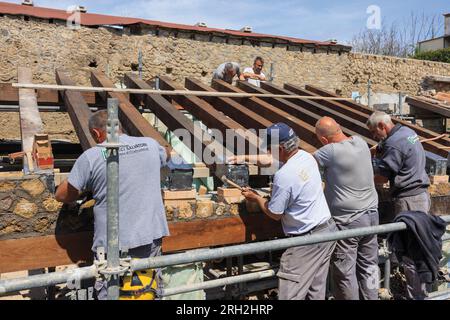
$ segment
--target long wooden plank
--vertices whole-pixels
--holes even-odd
[[[230,98],[214,97],[203,97],[203,99],[207,101],[217,109],[249,129],[264,129],[270,126],[273,122],[265,118],[258,113],[251,110],[245,106],[237,102]],[[215,92],[214,89],[202,83],[200,80],[196,79],[186,78],[185,84],[188,89],[209,91],[210,92]],[[312,153],[316,151],[316,147],[302,140],[301,147],[306,151]]]
[[[410,123],[404,120],[395,117],[391,117],[393,122],[396,124],[399,123],[410,128],[416,132],[420,136],[428,139],[437,137],[441,135],[433,131]],[[365,106],[354,101],[343,100],[339,102],[354,109],[370,115],[373,113],[373,110]],[[311,85],[307,85],[306,88],[309,91],[314,93],[319,96],[332,97],[338,97],[338,96],[330,92],[320,88]],[[450,146],[450,138],[444,137],[436,140],[435,142],[439,143],[445,146]]]
[[[154,139],[168,151],[174,154],[172,147],[161,135],[158,131],[149,124],[142,116],[139,112],[123,93],[112,92],[100,94],[104,100],[107,96],[113,98],[117,98],[119,101],[119,119],[126,132],[134,136],[141,136],[150,137]],[[99,72],[91,72],[91,81],[94,85],[107,86],[111,86],[113,85],[112,81],[103,74]],[[209,176],[209,170],[202,165],[198,167],[194,167],[194,178],[203,178]]]
[[[442,107],[436,104],[430,103],[421,99],[417,97],[406,97],[406,102],[411,106],[435,113],[436,114],[440,115],[446,118],[450,118],[450,108]]]
[[[123,127],[128,134],[135,136],[141,136],[153,138],[161,145],[167,149],[172,150],[172,148],[168,142],[162,137],[160,133],[149,124],[142,116],[139,112],[124,95],[123,93],[112,92],[104,93],[100,95],[106,100],[106,96],[120,100],[119,101],[119,119]],[[112,87],[114,86],[113,82],[100,72],[95,71],[91,73],[91,82],[94,86],[107,87]]]
[[[189,119],[179,110],[172,104],[160,95],[154,94],[147,94],[145,95],[131,95],[131,100],[136,107],[142,102],[155,113],[156,117],[161,121],[172,131],[183,128],[190,134],[191,139],[188,141],[182,140],[191,151],[195,153],[199,159],[203,159],[203,152],[207,149],[211,151],[223,148],[217,141],[212,139],[208,133],[203,131],[200,126],[199,126]],[[150,88],[150,85],[133,74],[130,73],[125,75],[125,84],[131,88]],[[216,159],[215,163],[221,162],[225,159]],[[194,147],[198,145],[203,147],[199,150]],[[228,151],[231,155],[232,151]]]
[[[342,101],[341,103],[354,109],[367,114],[370,115],[373,113],[373,110],[368,107],[358,103],[351,101]],[[330,92],[326,90],[310,85],[306,85],[304,88],[310,92],[314,93],[316,95],[326,97],[338,97],[337,95]]]
[[[91,263],[93,259],[93,254],[91,250],[93,235],[90,231],[72,234],[60,235],[53,235],[16,239],[4,240],[0,241],[0,273],[28,270],[65,265],[81,262]]]
[[[170,236],[163,239],[163,251],[167,253],[184,250],[221,245],[237,244],[257,240],[266,240],[283,235],[281,225],[262,214],[252,214],[218,219],[204,220],[196,220],[184,222],[169,223]],[[0,241],[0,273],[49,267],[76,263],[82,261],[91,262],[93,257],[91,249],[93,236],[91,232],[85,232],[57,236],[53,235]]]
[[[301,111],[302,113],[301,117],[290,112],[281,109],[259,98],[253,97],[251,98],[241,98],[243,99],[236,98],[237,101],[243,104],[255,112],[257,112],[266,118],[274,122],[284,122],[293,128],[299,135],[302,141],[317,148],[321,147],[320,141],[316,138],[314,125],[320,117],[314,113],[297,106],[294,106],[293,110],[298,112]],[[243,92],[243,90],[220,80],[213,80],[212,86],[219,91],[238,92]],[[251,89],[257,91],[263,90],[255,87]],[[306,149],[308,146],[301,145],[301,147]]]
[[[47,89],[37,89],[36,91],[37,101],[38,105],[53,106],[60,106],[63,102],[61,99],[57,90]],[[17,105],[19,100],[19,88],[13,87],[11,83],[0,83],[0,104],[7,105]],[[89,105],[96,105],[95,92],[81,92],[82,96]]]
[[[259,139],[257,135],[251,132],[245,132],[246,128],[216,109],[209,103],[195,96],[175,96],[167,95],[168,98],[174,100],[194,116],[199,119],[210,129],[217,129],[222,133],[224,140],[227,140],[227,131],[233,130],[235,135],[246,141],[245,152],[254,153],[259,149]],[[159,84],[162,89],[169,90],[183,90],[184,88],[167,77],[163,76],[159,76]],[[236,145],[234,152],[240,152],[241,150]]]
[[[273,123],[250,109],[228,97],[200,97],[204,100],[211,104],[215,108],[247,128],[262,129],[269,127]],[[189,78],[185,78],[185,86],[188,90],[211,92],[218,92],[211,87],[203,83],[199,79]]]
[[[43,124],[38,110],[37,101],[35,90],[31,89],[19,89],[19,102],[20,124],[22,146],[22,150],[26,153],[23,164],[25,172],[31,171],[34,169],[33,160],[31,157],[31,153],[33,149],[34,138],[35,134],[42,133],[43,131]],[[32,73],[30,68],[18,67],[18,78],[21,83],[32,83]]]
[[[366,128],[365,124],[368,118],[368,115],[345,105],[334,101],[322,100],[314,100],[314,102],[324,106],[332,110],[334,110],[359,122]],[[282,92],[286,94],[290,93],[294,94],[298,94],[298,92],[302,92],[306,95],[314,96],[314,93],[311,92],[300,87],[289,84],[284,84],[284,89],[269,83],[264,83],[262,88],[266,88],[269,92]]]
[[[352,129],[363,135],[368,139],[370,139],[371,135],[365,123],[369,116],[352,109],[349,107],[341,104],[339,105],[334,105],[336,112],[344,114],[340,117],[334,117],[341,125],[347,126],[351,126],[353,122],[349,122],[348,119],[357,118],[357,116],[363,116],[364,122],[355,122],[355,125],[352,126]],[[446,158],[448,154],[448,150],[445,150],[444,146],[435,141],[427,141],[422,144],[426,150],[437,154],[442,156]],[[285,84],[286,92],[291,92],[294,94],[298,94],[306,92],[297,86],[289,84]],[[320,99],[318,101],[313,103],[320,103]],[[295,102],[296,100],[292,100]],[[355,113],[359,113],[358,115]]]
[[[84,151],[96,145],[96,143],[92,137],[89,130],[88,122],[90,117],[92,113],[80,92],[72,91],[63,91],[62,94],[62,98],[79,140]],[[61,70],[56,70],[56,80],[58,84],[65,85],[75,85],[75,83],[70,79],[68,75]]]
[[[371,147],[377,144],[371,137],[370,132],[365,124],[357,120],[352,117],[346,115],[337,110],[329,108],[320,104],[316,101],[314,101],[307,99],[292,99],[291,102],[298,106],[313,112],[321,117],[328,116],[334,118],[341,126],[358,134],[362,136]],[[287,84],[285,84],[285,89],[284,89],[287,93],[291,93],[295,96],[294,88]],[[266,88],[270,91],[273,88]]]

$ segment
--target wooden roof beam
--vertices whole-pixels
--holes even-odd
[[[83,150],[86,150],[97,145],[90,133],[88,123],[92,113],[83,96],[80,92],[72,91],[63,91],[61,93],[63,101],[73,125]],[[56,70],[56,80],[59,85],[76,85],[64,71],[60,70]]]

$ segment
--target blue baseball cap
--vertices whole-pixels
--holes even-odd
[[[286,124],[281,122],[279,123],[274,124],[267,128],[267,145],[270,145],[272,141],[272,137],[274,137],[278,134],[278,141],[281,143],[286,141],[296,136],[297,136],[293,129]]]

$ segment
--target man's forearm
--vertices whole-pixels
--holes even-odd
[[[66,179],[59,185],[55,193],[55,199],[60,202],[66,203],[70,203],[74,202],[78,199],[80,195],[80,191],[75,188],[69,183],[67,179]]]
[[[244,156],[246,157],[245,161],[249,163],[255,164],[260,167],[269,167],[272,165],[273,161],[273,160],[272,156],[267,154],[268,155],[248,155]]]
[[[272,219],[278,221],[282,218],[282,215],[272,213],[269,209],[268,206],[269,201],[266,199],[262,197],[259,197],[257,201],[257,202],[259,206],[263,212],[265,214]]]

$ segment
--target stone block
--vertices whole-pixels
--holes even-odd
[[[20,186],[23,189],[29,194],[33,197],[35,197],[43,193],[46,189],[45,185],[42,183],[40,179],[36,178],[37,179],[26,180],[21,183]]]
[[[14,190],[15,188],[15,183],[8,181],[0,181],[0,192],[10,192]]]
[[[21,199],[16,205],[13,211],[13,213],[25,218],[30,218],[34,216],[38,211],[38,207],[35,203],[29,202],[29,201],[25,199]]]
[[[207,218],[212,216],[214,212],[214,202],[209,200],[205,200],[203,201],[199,201],[197,202],[196,213],[196,218]]]
[[[10,197],[5,197],[7,198],[0,199],[0,214],[4,212],[9,211],[13,203],[13,199]]]
[[[227,204],[240,203],[244,200],[244,198],[240,190],[236,188],[226,188],[221,187],[217,188],[217,196],[218,202],[223,202]]]
[[[449,177],[448,175],[444,175],[442,176],[430,176],[430,182],[432,185],[441,184],[448,184],[449,182]]]
[[[43,206],[46,211],[51,212],[56,212],[62,208],[63,204],[63,203],[57,201],[56,199],[52,198],[48,198],[43,201]]]
[[[51,224],[51,221],[47,218],[41,218],[37,220],[33,227],[34,231],[41,233],[45,233],[49,228]]]
[[[15,224],[11,224],[1,229],[0,230],[0,236],[12,234],[10,233],[21,232],[23,231],[23,228],[20,226]]]
[[[217,216],[221,216],[226,215],[226,207],[224,203],[218,203],[215,209],[215,215]]]

